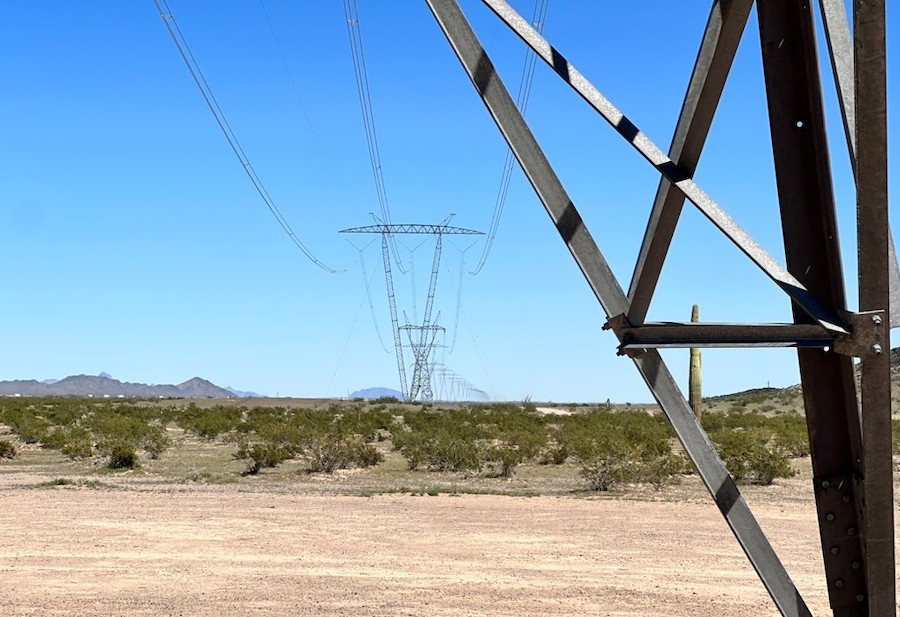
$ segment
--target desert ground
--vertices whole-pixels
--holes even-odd
[[[778,614],[714,506],[694,479],[664,490],[606,495],[528,496],[454,493],[394,493],[369,496],[313,491],[306,485],[265,481],[230,484],[149,483],[123,474],[101,481],[79,479],[64,483],[39,468],[0,466],[0,529],[0,611],[6,615],[177,615],[458,616],[585,615],[758,616]],[[745,494],[815,615],[828,614],[809,477],[804,475],[768,487],[748,487]],[[352,482],[352,473],[334,478],[332,483]]]

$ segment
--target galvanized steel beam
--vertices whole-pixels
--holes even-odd
[[[425,0],[525,173],[608,317],[627,312],[627,297],[589,233],[581,217],[537,143],[455,0]],[[633,361],[656,399],[664,410],[680,440],[717,505],[782,614],[790,616],[810,616],[809,610],[768,541],[660,356],[655,350],[649,350]]]
[[[772,142],[787,264],[803,285],[836,312],[845,310],[845,297],[818,68],[814,25],[811,4],[794,0],[757,0],[757,8]],[[864,494],[860,429],[852,358],[813,349],[798,349],[798,356],[810,442],[820,532],[830,603],[836,616],[868,615],[865,568],[860,567],[863,558],[862,521]],[[793,306],[795,323],[810,323],[808,315]],[[836,503],[847,505],[836,510]]]
[[[853,0],[855,79],[857,209],[859,304],[861,310],[890,310],[888,257],[889,242],[887,146],[887,116],[885,0]],[[870,617],[894,616],[896,610],[891,413],[890,358],[887,349],[874,349],[861,362],[862,440],[865,454],[863,467],[865,482],[864,526]],[[887,319],[878,324],[886,338],[888,332]]]
[[[876,323],[884,340],[888,340],[887,326],[900,327],[900,274],[892,234],[888,223],[886,183],[886,119],[884,2],[870,2],[854,6],[854,20],[857,24],[855,44],[860,46],[864,61],[857,79],[854,59],[856,55],[843,0],[820,0],[834,77],[836,83],[851,163],[857,183],[859,260],[858,269],[860,310],[876,307],[888,313],[889,317]],[[870,614],[876,616],[894,615],[896,598],[893,523],[893,484],[890,437],[890,361],[887,351],[888,345],[882,345],[882,355],[870,354],[864,357],[860,366],[862,417],[862,440],[865,447],[864,471],[866,488],[864,531]],[[857,89],[861,92],[861,117],[865,125],[857,128]],[[861,136],[865,143],[861,142],[863,167],[859,169],[857,139]]]
[[[669,157],[686,177],[693,177],[729,72],[747,21],[753,0],[716,0],[713,4],[669,151]],[[661,178],[654,200],[648,224],[628,291],[630,306],[627,318],[631,324],[640,325],[646,317],[685,199],[684,194],[665,178]]]
[[[823,348],[836,344],[834,335],[817,324],[761,324],[705,323],[657,323],[649,322],[637,327],[618,327],[610,320],[609,325],[616,333],[621,342],[619,350],[625,352],[650,348],[725,348],[748,347],[804,347]]]
[[[854,48],[845,7],[843,0],[820,0],[820,6],[833,74],[852,168],[855,179],[857,166],[856,145],[856,102],[854,70]],[[898,264],[892,230],[888,229],[888,257],[890,306],[889,311],[891,328],[900,327],[900,268]]]

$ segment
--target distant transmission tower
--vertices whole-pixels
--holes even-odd
[[[418,400],[431,401],[433,397],[432,381],[433,365],[432,357],[436,336],[445,329],[437,324],[439,318],[431,319],[441,257],[443,235],[484,235],[481,231],[449,226],[451,215],[438,225],[418,224],[392,224],[384,223],[341,230],[340,233],[381,234],[385,276],[401,390],[409,401]],[[406,322],[401,326],[399,322],[391,266],[390,238],[396,234],[435,235],[436,239],[431,276],[422,323],[412,324],[404,313]],[[406,332],[413,355],[413,372],[411,384],[407,385],[406,369],[401,332]]]
[[[437,324],[440,315],[438,314],[433,325],[415,325],[408,323],[398,327],[407,333],[413,354],[413,375],[408,396],[409,401],[419,398],[428,401],[433,400],[432,379],[434,363],[433,358],[433,353],[436,336],[439,332],[443,332],[445,328]]]

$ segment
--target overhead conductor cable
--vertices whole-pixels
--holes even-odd
[[[515,160],[512,151],[508,148],[506,152],[506,156],[496,199],[495,207],[487,236],[480,260],[470,274],[477,275],[483,268],[491,252],[493,243],[496,236],[506,200]],[[536,63],[536,55],[531,49],[527,49],[521,78],[516,100],[517,107],[521,110],[523,117],[526,112],[532,87]],[[542,33],[550,0],[536,0],[531,23],[538,32]]]
[[[332,273],[337,271],[319,260],[302,242],[279,210],[252,166],[229,124],[198,64],[189,46],[165,0],[152,0],[180,54],[221,130],[254,187],[273,216],[294,244],[310,261],[323,270]]]
[[[392,221],[383,176],[374,115],[369,87],[366,63],[357,4],[356,0],[343,0],[349,40],[362,116],[376,191],[381,213],[381,218],[384,223],[390,225]],[[398,270],[403,274],[407,273],[401,260],[392,234],[388,233],[389,246]]]

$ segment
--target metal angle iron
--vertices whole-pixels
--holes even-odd
[[[797,346],[813,461],[814,487],[830,602],[834,616],[895,616],[893,505],[890,435],[889,355],[886,351],[890,309],[890,278],[896,270],[887,220],[886,107],[884,0],[854,0],[855,57],[868,60],[854,65],[852,97],[840,96],[848,138],[857,177],[860,313],[847,312],[837,236],[812,9],[807,2],[758,0],[759,28],[787,264],[783,268],[691,180],[752,3],[746,0],[714,1],[668,158],[503,0],[481,0],[658,170],[662,176],[628,295],[624,293],[455,0],[425,0],[608,317],[607,327],[620,339],[620,352],[630,356],[666,415],[738,541],[783,616],[806,615],[810,613],[655,348],[690,346]],[[794,324],[643,324],[684,198],[688,199],[792,298]],[[834,9],[836,0],[821,0],[838,89],[847,90],[848,38]],[[851,355],[862,358],[862,421],[860,417]],[[810,221],[825,234],[810,233]]]

